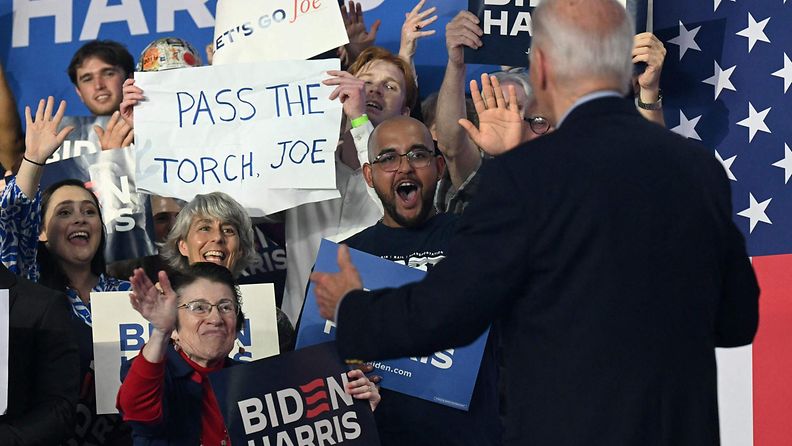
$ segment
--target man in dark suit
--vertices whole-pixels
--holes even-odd
[[[79,375],[79,363],[77,347],[73,339],[70,326],[71,312],[65,295],[18,277],[0,264],[0,289],[9,289],[9,341],[8,400],[7,412],[0,417],[0,444],[10,446],[55,445],[68,438],[74,429],[73,420],[78,395]]]
[[[758,286],[746,254],[743,237],[733,223],[729,184],[723,169],[709,151],[643,119],[624,97],[631,74],[632,27],[621,5],[611,0],[545,0],[534,12],[530,73],[538,108],[547,114],[556,131],[509,151],[519,132],[499,88],[484,89],[483,99],[491,109],[471,136],[494,153],[505,152],[484,166],[479,194],[468,207],[444,260],[420,282],[394,290],[360,291],[357,275],[344,250],[339,251],[340,274],[313,274],[320,309],[325,317],[336,317],[338,347],[345,358],[373,359],[422,354],[470,342],[493,321],[501,331],[505,386],[504,443],[542,445],[714,445],[719,443],[715,347],[750,344],[758,321]]]

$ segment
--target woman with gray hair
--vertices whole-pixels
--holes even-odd
[[[255,251],[252,224],[247,212],[233,197],[221,192],[213,192],[208,194],[198,195],[185,206],[178,215],[173,227],[160,248],[160,254],[167,264],[176,271],[185,271],[189,265],[199,262],[211,262],[227,267],[236,278],[244,269],[261,261]]]
[[[231,272],[234,278],[238,278],[241,272],[250,266],[257,266],[262,260],[255,250],[254,237],[250,216],[244,208],[230,196],[222,192],[213,192],[208,194],[196,195],[179,213],[170,232],[160,247],[160,256],[169,267],[178,272],[188,271],[191,265],[201,262],[211,262],[225,267]],[[287,316],[280,309],[276,309],[277,313],[279,343],[281,352],[293,349],[294,330]]]

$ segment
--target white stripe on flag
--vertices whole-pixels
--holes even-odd
[[[718,391],[720,422],[721,446],[753,446],[753,403],[752,380],[752,349],[749,345],[744,347],[724,349],[716,349],[716,355],[718,370]]]

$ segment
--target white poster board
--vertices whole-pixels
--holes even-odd
[[[150,193],[190,200],[197,194],[220,190],[234,197],[254,216],[266,215],[315,200],[281,193],[281,189],[301,189],[330,190],[329,194],[337,196],[335,177],[335,153],[341,121],[342,105],[327,98],[334,88],[321,84],[328,70],[338,70],[339,59],[213,66],[135,74],[136,84],[143,89],[146,99],[135,110],[135,125],[138,187]],[[327,199],[327,191],[322,191],[321,199]],[[267,194],[268,189],[280,189]]]
[[[307,59],[348,43],[348,37],[337,0],[218,0],[216,10],[214,40],[214,64],[224,64],[232,61],[237,63],[267,60],[284,60]]]
[[[93,330],[94,357],[97,409],[97,414],[118,413],[115,405],[117,393],[121,383],[120,378],[121,363],[135,358],[148,339],[149,335],[149,323],[129,304],[129,292],[91,292],[91,299]],[[237,345],[230,355],[235,360],[250,361],[279,354],[279,348],[275,307],[274,286],[269,284],[240,285],[246,321],[241,334],[237,340]],[[244,354],[237,351],[240,344],[244,349]]]
[[[3,288],[0,292],[0,414],[5,414],[7,410],[8,400],[8,379],[9,357],[9,322],[10,304],[9,291]]]

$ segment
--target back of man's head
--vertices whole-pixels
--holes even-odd
[[[633,45],[634,25],[624,7],[615,0],[544,0],[535,10],[533,16],[534,33],[532,43],[533,47],[542,49],[553,66],[556,78],[561,86],[573,86],[582,81],[597,80],[612,84],[621,92],[626,94],[630,85],[632,70],[631,50]]]
[[[130,77],[134,71],[135,67],[134,59],[125,46],[118,42],[111,40],[94,40],[88,42],[75,52],[68,67],[67,72],[72,83],[77,87],[77,70],[88,58],[95,57],[112,66],[117,67],[124,72],[125,77]]]

